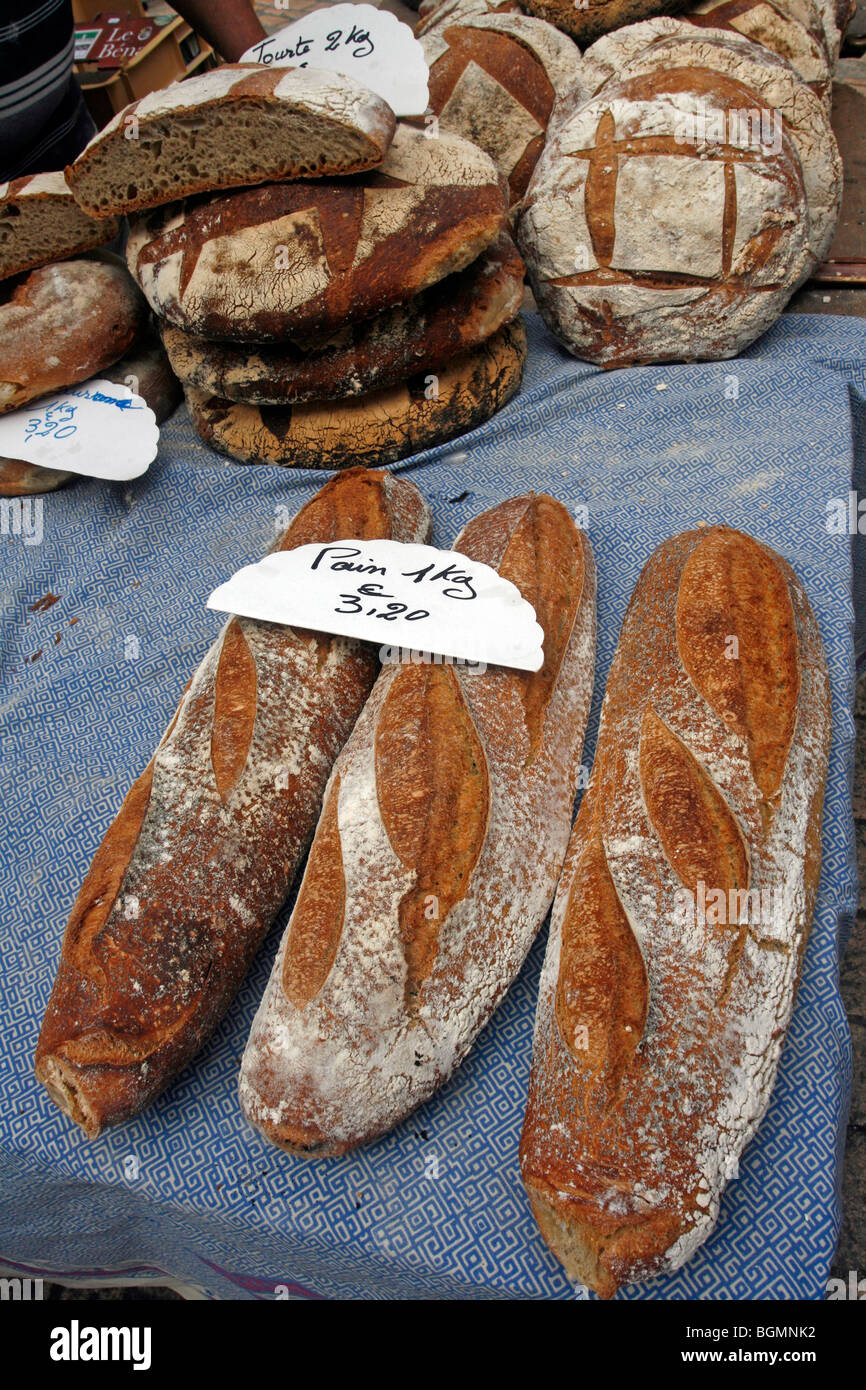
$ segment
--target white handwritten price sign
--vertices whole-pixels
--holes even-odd
[[[385,99],[398,116],[422,115],[428,107],[428,68],[421,45],[408,26],[397,19],[395,15],[368,4],[337,4],[314,12],[280,30],[265,41],[254,45],[244,53],[242,61],[289,66],[307,67],[339,72],[352,76]]]
[[[135,395],[127,386],[100,379],[94,379],[0,417],[0,457],[24,460],[37,465],[108,480],[124,481],[143,474],[156,456],[159,434],[154,415],[140,396]]]
[[[349,540],[323,545],[312,543],[288,551],[273,553],[255,565],[244,567],[211,594],[207,607],[219,611],[396,646],[404,646],[450,657],[535,671],[543,664],[543,634],[532,607],[513,584],[488,566],[451,551],[388,540]]]

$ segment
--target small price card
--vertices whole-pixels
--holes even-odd
[[[124,481],[142,475],[156,456],[159,434],[154,415],[143,399],[124,385],[100,379],[93,379],[0,417],[0,457],[23,460],[41,466],[108,480]]]

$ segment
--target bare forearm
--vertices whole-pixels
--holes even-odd
[[[220,55],[229,61],[236,61],[251,46],[266,37],[266,32],[255,14],[250,0],[172,0],[173,6],[202,37],[215,48]]]

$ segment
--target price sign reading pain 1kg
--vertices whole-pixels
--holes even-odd
[[[311,544],[271,554],[259,563],[243,568],[209,596],[209,609],[392,645],[401,645],[445,656],[535,671],[543,664],[543,633],[531,605],[523,599],[517,587],[488,566],[451,551],[388,540],[344,540],[325,545]]]

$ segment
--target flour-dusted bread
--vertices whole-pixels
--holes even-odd
[[[419,38],[431,30],[467,17],[506,13],[521,13],[521,8],[516,0],[501,0],[501,4],[493,0],[427,0],[427,4],[423,0],[418,9],[418,21],[415,26],[414,33]]]
[[[816,0],[702,0],[686,16],[691,24],[712,28],[728,28],[772,51],[789,63],[823,100],[829,114],[832,100],[832,74],[834,64],[830,61],[822,19]]]
[[[544,667],[534,675],[493,666],[474,674],[446,664],[386,666],[332,775],[301,888],[243,1057],[239,1093],[245,1116],[274,1144],[303,1155],[339,1154],[388,1130],[430,1096],[460,1064],[518,972],[549,907],[567,844],[593,678],[595,634],[595,572],[590,544],[561,504],[546,496],[531,495],[503,502],[469,523],[454,548],[499,570],[532,603],[544,632]]]
[[[237,342],[273,342],[301,332],[342,327],[345,323],[368,318],[470,264],[499,235],[507,218],[507,204],[493,160],[471,143],[447,132],[428,140],[423,132],[400,124],[382,168],[348,180],[325,180],[273,184],[159,210],[133,222],[127,246],[128,265],[156,313],[189,333]]]
[[[456,356],[483,343],[520,312],[525,266],[506,232],[466,270],[445,278],[418,296],[360,323],[350,324],[317,341],[308,337],[269,346],[247,347],[195,338],[168,324],[163,328],[163,340],[175,372],[186,385],[208,394],[254,405],[294,404],[359,396],[397,384],[418,373],[437,372]]]
[[[180,401],[182,394],[180,383],[172,371],[165,352],[156,334],[147,330],[123,358],[100,371],[99,375],[105,380],[125,385],[142,398],[153,412],[157,425],[166,418]],[[0,496],[18,496],[40,494],[56,490],[77,475],[64,471],[42,467],[27,460],[0,458]]]
[[[704,69],[726,75],[752,89],[766,115],[762,125],[757,103],[748,117],[746,149],[779,145],[783,128],[789,132],[801,163],[809,223],[809,239],[815,263],[824,261],[834,237],[841,204],[843,172],[837,143],[823,102],[782,58],[732,31],[697,29],[687,22],[665,17],[650,20],[607,36],[587,51],[583,68],[584,85],[592,95],[609,80],[622,81],[650,72],[686,68]],[[570,97],[557,105],[554,128],[580,103]]]
[[[331,767],[365,703],[379,667],[371,644],[232,616],[194,675],[153,758],[130,791],[98,850],[73,907],[36,1052],[36,1074],[56,1104],[90,1135],[140,1113],[196,1053],[230,1004],[272,919],[284,902],[313,832]],[[276,549],[356,537],[425,542],[430,536],[430,511],[413,483],[357,469],[326,484],[294,519]]]
[[[539,991],[528,1105],[521,1144],[521,1170],[542,1234],[571,1277],[609,1298],[618,1287],[679,1268],[718,1221],[720,1197],[767,1108],[793,1003],[820,876],[822,808],[831,730],[830,691],[820,634],[802,586],[788,565],[765,546],[730,528],[712,527],[678,536],[660,546],[643,571],[625,620],[607,686],[592,777],[581,806],[557,894]]]
[[[118,234],[120,224],[116,219],[94,219],[81,210],[75,200],[62,172],[50,172],[21,177],[0,186],[0,280],[46,264],[80,254],[109,242]]]
[[[537,166],[526,197],[518,238],[539,308],[552,332],[576,355],[608,367],[662,361],[717,359],[735,355],[771,325],[813,264],[801,168],[796,148],[785,129],[777,152],[735,144],[741,114],[757,109],[772,119],[753,91],[728,77],[700,69],[672,69],[609,84],[557,129]],[[710,112],[716,125],[699,136],[694,121],[700,112]]]
[[[577,4],[574,0],[521,0],[521,9],[548,21],[570,35],[581,43],[590,43],[600,35],[660,13],[675,13],[685,8],[689,0],[584,0]]]
[[[225,65],[147,95],[123,109],[91,141],[65,173],[78,204],[91,216],[100,217],[154,207],[191,194],[276,180],[351,174],[378,165],[389,147],[397,121],[386,101],[347,75],[306,68],[281,68],[242,63]]]
[[[847,29],[856,12],[856,0],[815,0],[821,20],[832,73],[834,72],[839,58],[842,42]]]
[[[543,146],[547,127],[557,97],[575,82],[580,66],[580,51],[567,36],[540,20],[511,13],[461,17],[454,23],[442,24],[421,41],[429,68],[429,108],[438,118],[440,129],[463,135],[485,150],[493,159],[502,176],[508,180],[511,204],[520,202]]]
[[[449,361],[437,374],[421,371],[401,384],[364,396],[292,406],[255,406],[224,400],[187,387],[186,398],[193,423],[205,443],[239,461],[316,469],[341,469],[354,465],[379,466],[431,447],[474,429],[502,408],[519,389],[526,355],[525,329],[518,317],[481,345]]]
[[[0,413],[15,410],[34,399],[86,380],[113,364],[130,348],[145,324],[148,307],[123,265],[92,260],[70,260],[36,269],[16,285],[9,298],[0,305]]]

